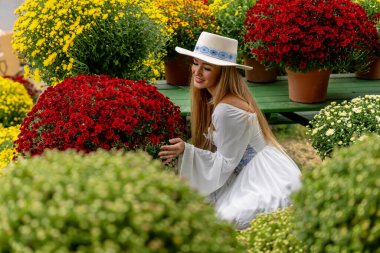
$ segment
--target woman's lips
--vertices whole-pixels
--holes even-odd
[[[203,82],[203,79],[196,77],[195,76],[195,80],[198,84],[199,83]]]

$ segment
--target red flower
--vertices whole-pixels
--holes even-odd
[[[363,8],[359,5],[348,0],[258,0],[254,6],[247,12],[245,20],[246,32],[244,39],[246,46],[251,49],[251,54],[264,64],[290,68],[294,71],[303,71],[339,67],[338,64],[343,63],[345,64],[350,61],[350,57],[358,52],[369,52],[380,50],[379,36],[372,21],[367,16]],[[321,59],[322,54],[326,59]]]
[[[158,92],[156,87],[148,84],[144,81],[135,81],[113,78],[104,75],[94,76],[81,75],[66,80],[54,87],[49,87],[41,95],[36,104],[25,118],[21,126],[21,132],[16,142],[18,151],[24,154],[29,152],[33,155],[41,154],[46,148],[62,150],[70,148],[86,152],[90,152],[99,148],[108,149],[114,148],[127,150],[136,149],[146,149],[145,146],[159,145],[176,136],[182,136],[185,131],[184,121],[180,114],[179,107],[174,105],[169,99]],[[157,153],[151,153],[155,158]]]

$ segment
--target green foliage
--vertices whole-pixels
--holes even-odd
[[[224,36],[238,40],[240,48],[242,48],[243,36],[245,32],[244,20],[247,12],[255,4],[256,0],[237,0],[233,1],[227,0],[215,0],[211,5],[210,3],[210,8],[216,17],[218,28],[218,33]]]
[[[212,207],[204,202],[204,198],[189,187],[175,175],[163,171],[160,162],[141,152],[108,152],[101,150],[85,155],[72,151],[59,152],[50,150],[41,155],[29,159],[21,158],[18,162],[7,167],[0,179],[0,198],[2,202],[0,208],[0,252],[139,252],[243,252],[241,246],[234,235],[235,231],[231,225],[217,218]]]
[[[13,48],[24,61],[29,64],[25,66],[25,77],[31,77],[38,82],[40,78],[49,85],[56,84],[67,78],[82,74],[106,74],[111,76],[137,80],[146,79],[155,75],[153,68],[149,62],[156,57],[156,53],[164,47],[168,39],[165,30],[165,23],[159,20],[159,14],[151,10],[150,4],[144,1],[124,0],[107,0],[99,1],[77,0],[26,0],[15,12],[18,17],[14,26],[14,32]]]
[[[293,213],[292,208],[284,208],[268,214],[259,214],[251,223],[251,227],[240,232],[238,238],[247,245],[249,253],[259,253],[270,252],[275,253],[300,252],[304,252],[303,244],[295,236],[293,230]]]
[[[319,112],[310,123],[311,127],[308,129],[307,134],[310,138],[312,146],[316,149],[319,155],[323,158],[330,156],[334,149],[341,147],[348,146],[360,138],[363,134],[374,133],[380,134],[380,95],[365,95],[367,96],[354,98],[350,101],[344,101],[338,105],[335,101]]]
[[[295,226],[296,235],[304,242],[309,252],[316,253],[320,252],[329,253],[353,252],[380,253],[380,180],[380,136],[371,136],[348,147],[338,150],[331,159],[327,159],[321,166],[304,172],[303,185],[300,191],[295,193],[293,199]]]
[[[118,18],[118,22],[113,19],[108,19],[98,22],[96,26],[82,32],[76,39],[73,46],[69,50],[70,55],[77,61],[72,70],[74,76],[81,74],[105,74],[114,77],[135,80],[145,80],[155,77],[149,66],[144,66],[144,61],[151,57],[150,54],[154,54],[164,47],[166,40],[165,36],[161,32],[164,26],[160,26],[147,15],[142,12],[138,6],[129,5],[128,12],[136,14],[133,15],[129,14]]]

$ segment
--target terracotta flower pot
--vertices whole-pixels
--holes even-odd
[[[288,85],[289,97],[292,101],[296,102],[305,103],[316,103],[324,101],[326,99],[327,91],[328,84],[330,75],[332,71],[330,70],[315,70],[304,73],[300,72],[296,72],[286,69],[288,76]]]
[[[179,54],[178,54],[173,57],[168,58],[164,61],[165,69],[165,78],[167,83],[172,85],[183,86],[187,86],[190,84],[191,76],[191,68],[189,60],[187,56]]]
[[[269,70],[266,70],[264,65],[259,62],[255,59],[248,56],[244,55],[244,64],[250,66],[254,67],[253,68],[252,70],[245,70],[245,74],[247,81],[252,82],[260,83],[264,83],[275,82],[277,79],[278,68],[273,68]]]
[[[356,72],[356,76],[358,79],[375,80],[379,80],[380,78],[380,57],[376,57],[372,62],[369,67],[369,70],[364,72]]]

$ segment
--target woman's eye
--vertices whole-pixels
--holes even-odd
[[[207,71],[211,71],[211,68],[203,68]]]
[[[193,65],[197,66],[198,64],[199,63],[193,62]]]

